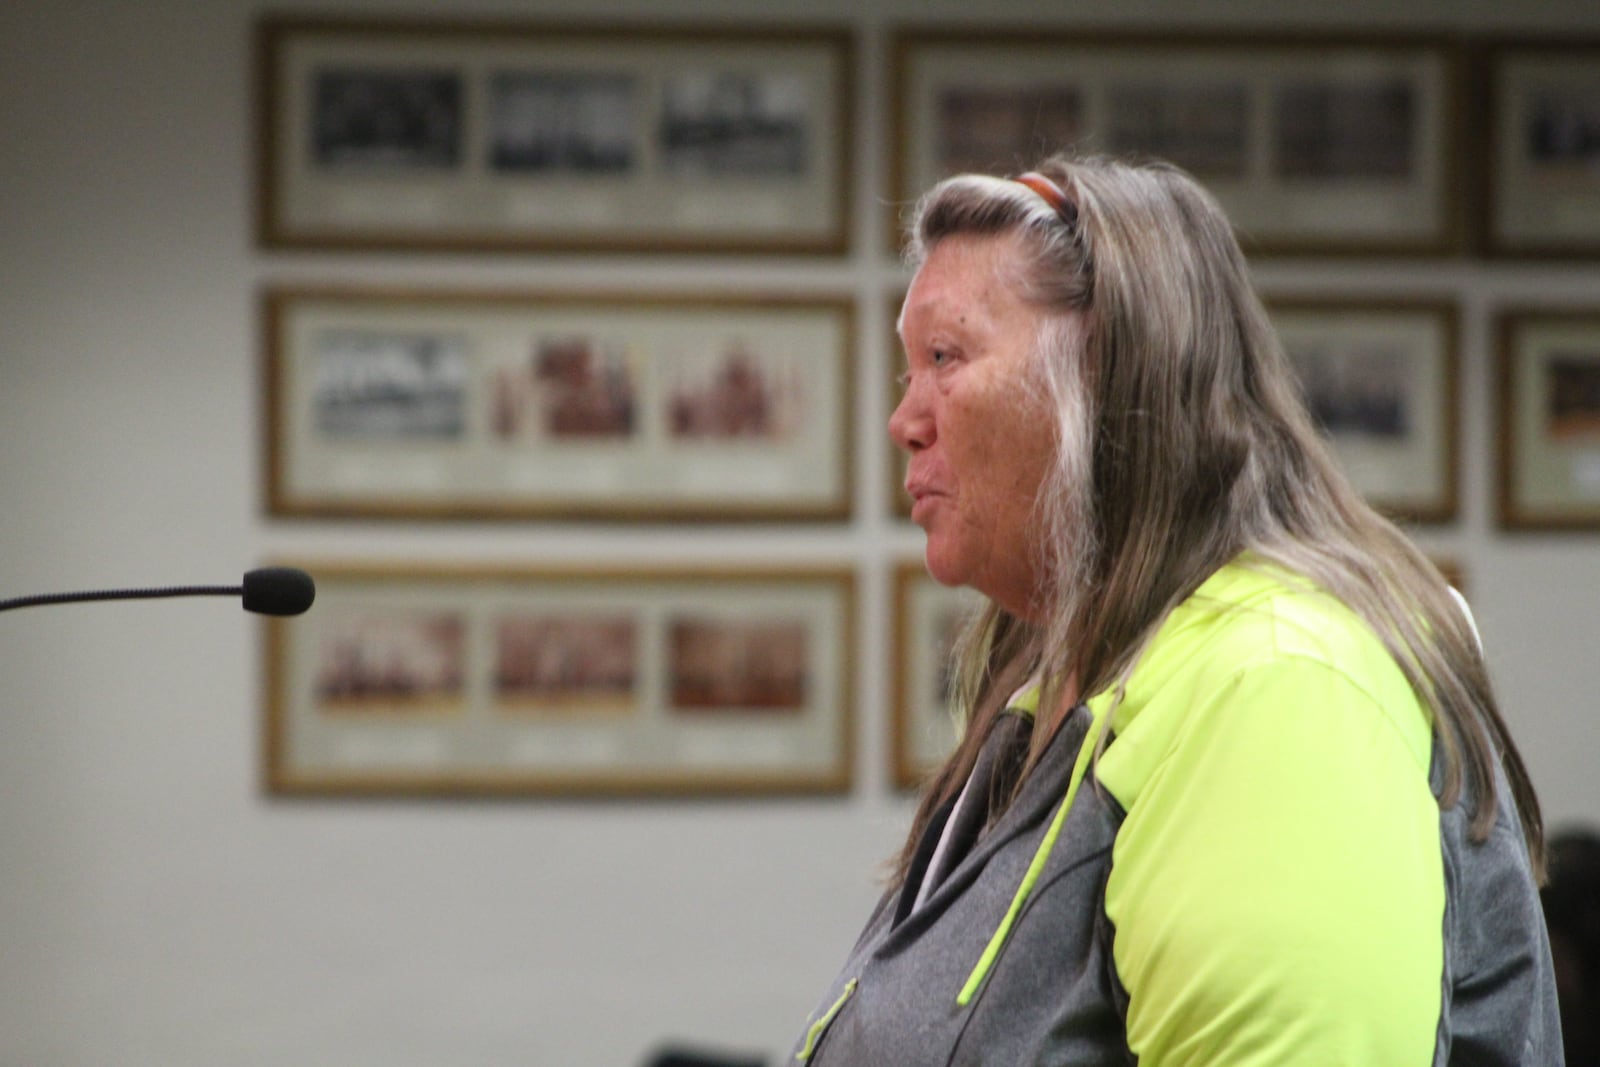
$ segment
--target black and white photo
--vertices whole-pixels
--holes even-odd
[[[491,136],[490,161],[493,169],[511,174],[595,176],[625,174],[637,166],[639,89],[637,77],[624,73],[551,71],[494,73],[489,79]]]
[[[454,168],[461,163],[463,140],[463,88],[461,76],[454,71],[356,68],[335,67],[318,70],[314,77],[313,159],[320,168],[350,168],[370,171]]]
[[[465,434],[470,345],[456,334],[421,332],[409,333],[351,329],[328,329],[312,337],[316,375],[314,390],[315,426],[319,435],[329,438],[392,439],[460,438]]]
[[[796,76],[742,71],[717,70],[680,73],[665,80],[657,146],[667,172],[680,176],[705,175],[719,177],[802,176],[810,167],[808,122],[811,107],[803,81]]]

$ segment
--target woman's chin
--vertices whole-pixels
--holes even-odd
[[[968,585],[970,577],[958,558],[943,550],[935,539],[930,537],[925,548],[925,566],[930,576],[941,585],[953,587]]]

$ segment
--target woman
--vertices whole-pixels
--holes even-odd
[[[1225,217],[1207,194],[1175,168],[1055,158],[1015,180],[963,175],[940,184],[918,206],[910,243],[917,270],[899,323],[909,365],[890,433],[910,457],[906,484],[934,578],[975,587],[990,599],[960,652],[965,736],[926,790],[887,893],[794,1051],[798,1061],[825,1064],[1529,1064],[1561,1061],[1551,970],[1536,890],[1543,849],[1538,802],[1493,700],[1471,622],[1429,561],[1365,504],[1337,470],[1309,420]]]

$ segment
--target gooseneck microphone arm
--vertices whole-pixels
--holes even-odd
[[[243,586],[182,586],[180,587],[90,591],[44,594],[0,600],[0,611],[27,607],[80,602],[194,596],[242,596]]]
[[[243,598],[243,607],[252,612],[280,616],[301,614],[310,607],[315,597],[314,585],[310,576],[299,569],[287,567],[267,567],[246,572],[242,585],[228,586],[192,586],[90,591],[34,595],[0,601],[0,612],[27,607],[79,602],[199,596],[234,596]]]

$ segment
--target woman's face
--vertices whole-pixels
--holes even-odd
[[[912,519],[926,531],[926,562],[931,575],[943,584],[973,586],[1021,618],[1033,617],[1040,574],[1035,501],[1054,454],[1056,431],[1041,381],[1030,366],[1043,322],[1042,313],[1021,300],[1014,266],[1023,261],[1019,237],[955,236],[937,243],[916,275],[902,308],[900,331],[908,362],[905,390],[889,423],[891,437],[910,457],[905,486],[913,501]]]

